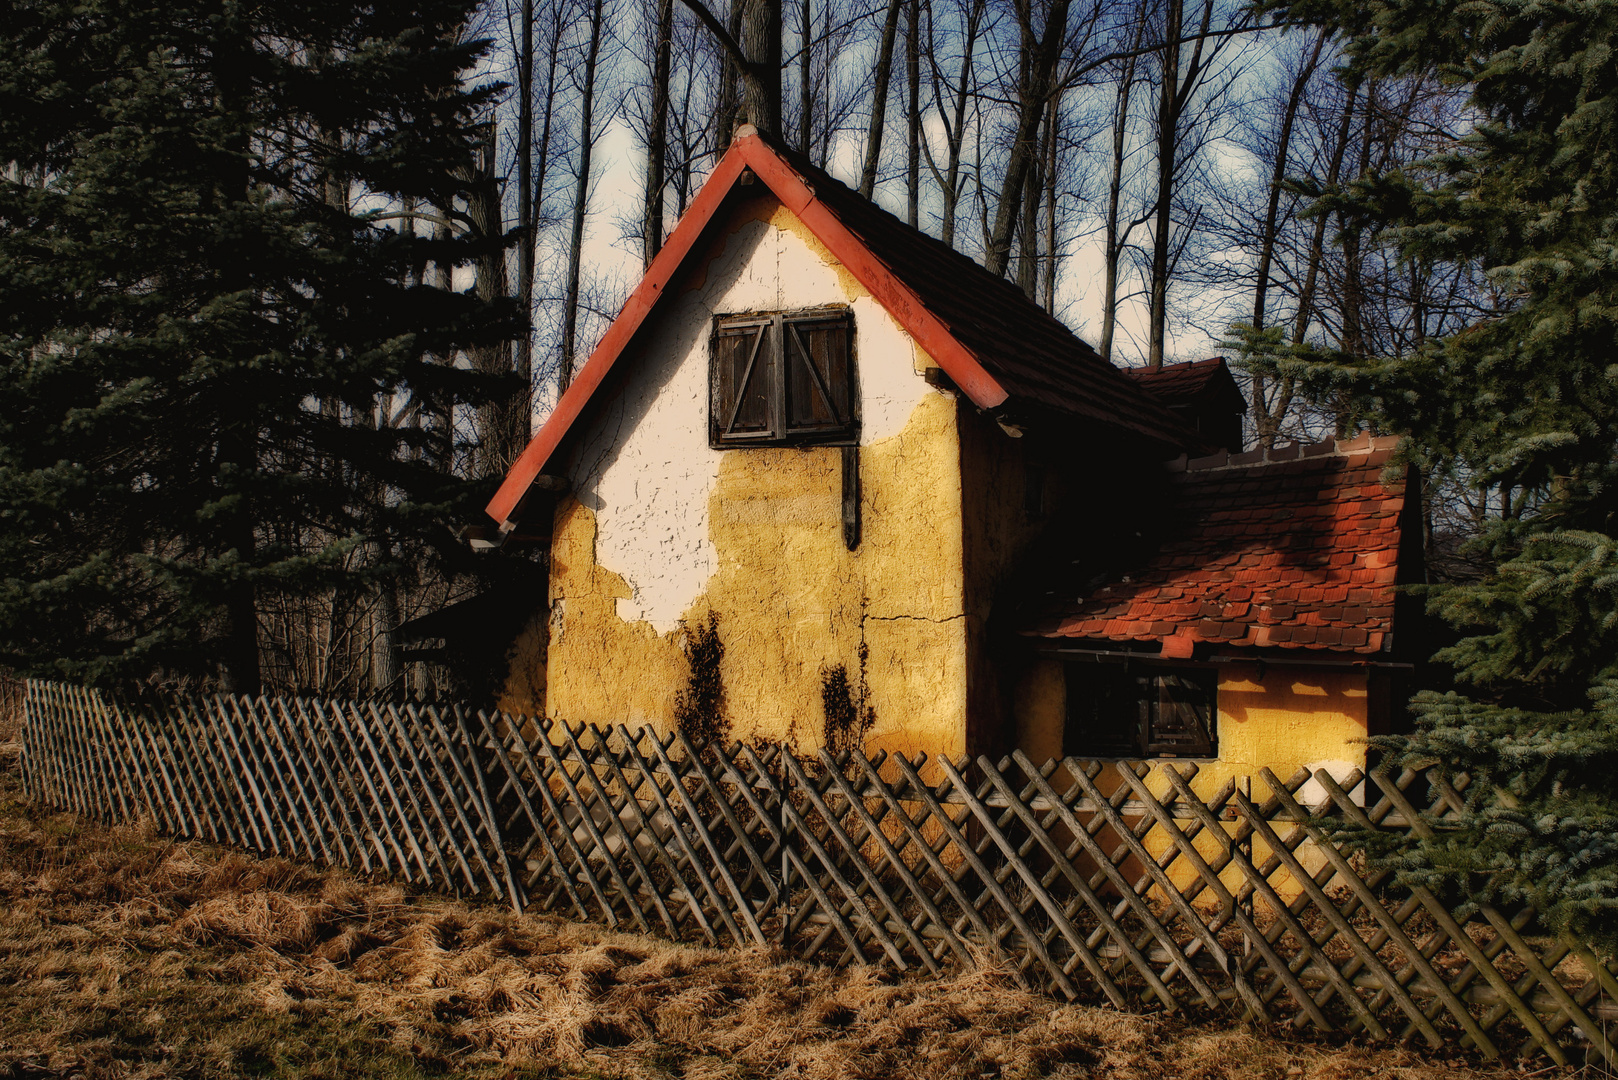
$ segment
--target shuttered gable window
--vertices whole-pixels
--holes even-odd
[[[715,319],[711,350],[710,436],[713,446],[827,444],[850,443],[857,438],[857,398],[854,387],[851,314],[843,309],[819,309],[778,314],[721,316]]]

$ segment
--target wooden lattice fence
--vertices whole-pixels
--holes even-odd
[[[1557,1063],[1618,1060],[1606,1029],[1618,1018],[1618,969],[1579,942],[1546,938],[1531,910],[1504,912],[1400,888],[1329,837],[1345,821],[1406,834],[1432,828],[1459,807],[1458,791],[1435,775],[1273,775],[1198,785],[1196,763],[1067,761],[1036,765],[1019,753],[998,762],[852,755],[802,760],[776,746],[695,746],[684,736],[556,723],[448,706],[226,697],[118,701],[81,688],[31,681],[26,694],[23,772],[32,799],[113,823],[148,817],[171,834],[397,876],[426,888],[471,893],[682,939],[765,946],[828,963],[887,963],[906,971],[1002,963],[1030,986],[1116,1006],[1222,1012],[1286,1025],[1474,1047],[1486,1055],[1541,1052]]]

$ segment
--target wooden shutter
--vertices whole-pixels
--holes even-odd
[[[1200,668],[1157,673],[1152,677],[1155,693],[1149,701],[1151,715],[1145,745],[1147,754],[1174,754],[1192,756],[1213,756],[1216,688],[1213,674]]]
[[[727,319],[716,324],[712,345],[710,415],[711,441],[715,443],[772,439],[779,435],[774,373],[777,330],[771,318],[758,319]]]
[[[710,441],[712,445],[793,445],[809,443],[850,444],[857,436],[857,396],[854,385],[851,314],[845,310],[819,309],[784,314],[721,316],[715,320],[711,349],[710,396]]]
[[[785,433],[830,437],[855,434],[850,322],[847,312],[830,313],[791,315],[783,317],[784,390],[783,423]]]

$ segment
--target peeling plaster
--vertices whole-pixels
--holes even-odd
[[[602,567],[621,575],[629,591],[615,601],[619,619],[646,622],[660,635],[673,631],[716,570],[716,552],[709,534],[708,508],[723,453],[707,445],[708,341],[714,315],[844,304],[853,308],[863,445],[897,437],[919,402],[935,392],[920,374],[932,363],[888,314],[773,197],[763,197],[738,211],[736,226],[697,277],[698,286],[670,295],[623,366],[633,373],[620,393],[601,410],[576,454],[573,474],[578,500],[596,513],[596,557]],[[835,494],[802,493],[757,510],[772,522],[821,520],[837,511]]]

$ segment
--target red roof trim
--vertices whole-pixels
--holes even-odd
[[[942,322],[925,307],[916,293],[891,273],[862,240],[853,234],[832,211],[819,202],[811,189],[789,164],[774,154],[756,134],[739,140],[756,172],[832,254],[940,366],[962,391],[981,408],[993,408],[1005,402],[1009,394],[957,340]]]
[[[516,460],[485,511],[504,528],[531,485],[561,441],[605,379],[607,373],[647,317],[744,168],[743,155],[733,145],[701,189],[582,369],[562,396],[549,418]]]
[[[899,323],[971,400],[981,408],[994,408],[1008,399],[1007,391],[923,304],[917,294],[897,278],[878,257],[821,202],[800,175],[755,133],[738,137],[700,190],[638,285],[544,425],[514,463],[485,511],[505,529],[527,492],[645,320],[746,168],[750,169]]]

